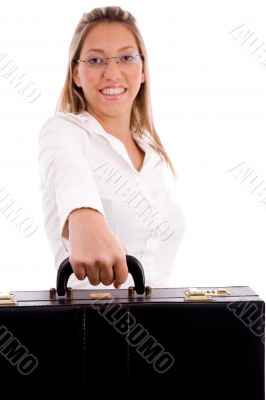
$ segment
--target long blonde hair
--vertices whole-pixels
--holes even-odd
[[[150,81],[148,65],[147,51],[141,34],[137,26],[136,20],[132,14],[116,6],[109,6],[107,7],[95,8],[88,13],[84,13],[75,30],[69,49],[69,56],[66,79],[56,107],[56,111],[78,114],[86,110],[87,106],[87,101],[81,88],[76,85],[73,80],[73,68],[75,64],[75,60],[78,59],[79,55],[88,32],[99,23],[106,22],[110,23],[115,22],[119,22],[128,28],[134,36],[138,46],[139,52],[143,55],[142,59],[145,76],[145,82],[142,83],[138,93],[133,103],[132,107],[130,123],[130,129],[135,130],[136,134],[141,137],[146,136],[145,130],[149,133],[150,139],[150,144],[154,149],[165,161],[168,166],[171,170],[174,178],[176,178],[176,173],[173,165],[157,133],[153,123],[152,108],[150,96]]]

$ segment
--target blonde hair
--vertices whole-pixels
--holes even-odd
[[[167,165],[171,170],[174,178],[176,178],[176,173],[173,165],[157,133],[153,122],[152,109],[150,95],[150,81],[148,65],[147,53],[143,39],[139,30],[134,16],[130,13],[116,6],[109,6],[107,7],[95,8],[88,13],[84,13],[75,30],[69,49],[69,56],[66,79],[56,107],[56,111],[78,114],[86,110],[87,105],[87,101],[84,95],[82,88],[78,87],[73,80],[73,69],[75,62],[78,58],[88,32],[99,23],[106,23],[119,22],[129,29],[133,34],[139,48],[139,52],[143,55],[142,59],[145,76],[145,82],[142,83],[139,91],[133,103],[132,107],[130,123],[130,129],[134,130],[139,137],[147,136],[144,130],[148,131],[150,138],[150,144],[154,149],[165,161]]]

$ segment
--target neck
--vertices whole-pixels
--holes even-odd
[[[104,115],[100,115],[90,110],[88,112],[94,116],[102,126],[106,132],[114,136],[126,144],[132,141],[132,138],[130,128],[130,117],[124,115],[113,117],[108,116]]]

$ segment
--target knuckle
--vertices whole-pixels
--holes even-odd
[[[126,258],[125,254],[120,254],[116,257],[116,261],[120,263],[125,263],[126,262]]]
[[[69,260],[72,266],[75,267],[75,266],[82,265],[83,263],[83,262],[82,258],[78,257],[74,255],[70,255],[69,258]]]
[[[69,260],[73,270],[73,272],[78,280],[84,280],[86,276],[86,269],[87,261],[79,257],[77,257],[74,255],[73,255],[69,257]]]
[[[73,268],[81,266],[85,266],[93,264],[91,260],[89,258],[73,256],[71,256],[70,255],[69,260]]]
[[[110,264],[110,260],[109,258],[105,256],[100,256],[102,257],[97,257],[96,261],[95,259],[95,264],[102,265],[104,265],[105,266]]]

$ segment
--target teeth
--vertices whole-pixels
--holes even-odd
[[[107,89],[105,89],[101,90],[102,93],[108,95],[118,95],[124,92],[125,92],[126,89],[122,88],[113,89],[109,88]]]

